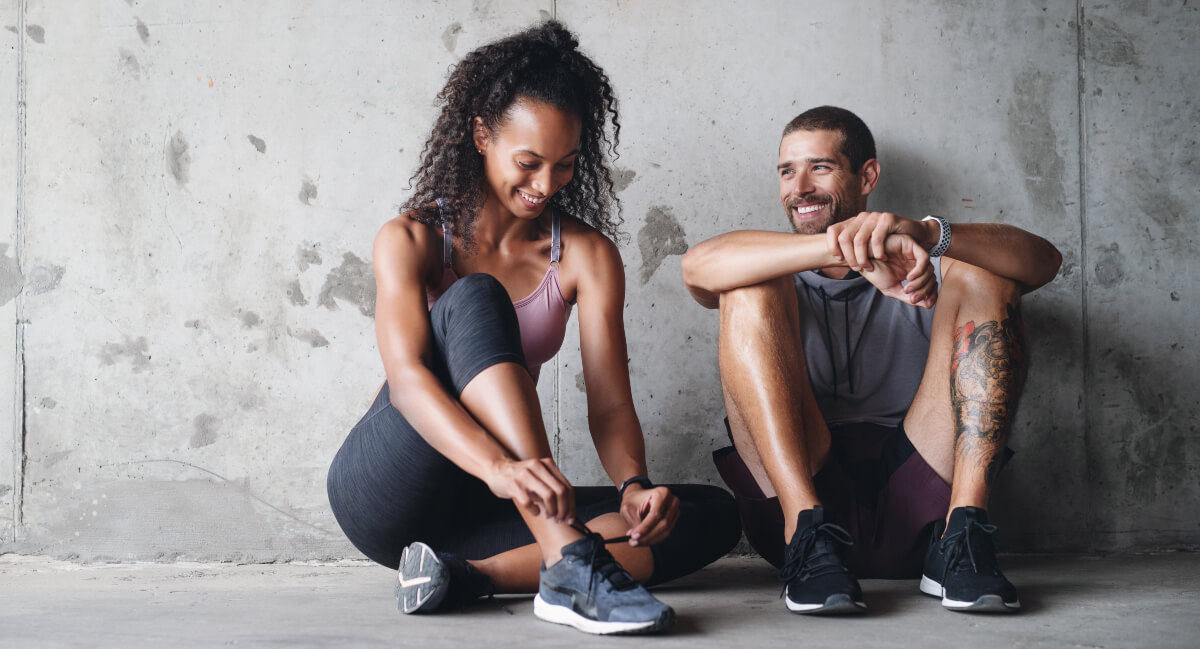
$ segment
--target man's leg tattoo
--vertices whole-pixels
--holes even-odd
[[[1014,416],[1025,374],[1024,332],[1018,304],[1008,304],[1007,317],[999,322],[993,320],[978,324],[970,320],[955,331],[954,350],[951,368],[951,395],[956,427],[956,462],[972,461],[985,470],[987,485],[991,485],[999,466]]]

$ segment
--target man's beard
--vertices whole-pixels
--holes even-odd
[[[822,234],[832,225],[847,220],[855,215],[848,212],[844,206],[834,196],[827,196],[789,199],[785,203],[785,212],[794,232],[798,234]],[[827,212],[830,216],[823,222],[810,221],[797,224],[794,213],[794,208],[798,205],[814,202],[824,205]]]

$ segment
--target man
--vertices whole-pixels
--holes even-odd
[[[796,613],[852,613],[865,609],[856,577],[907,578],[922,575],[920,591],[940,598],[946,608],[968,611],[1016,611],[1019,597],[997,566],[986,505],[995,476],[1010,454],[1006,445],[1026,367],[1019,297],[1055,278],[1062,257],[1050,242],[1017,228],[995,224],[950,224],[937,216],[917,221],[886,212],[864,212],[881,173],[873,139],[865,123],[846,109],[824,106],[800,114],[785,127],[779,151],[780,198],[795,233],[736,231],[694,246],[683,258],[683,279],[698,303],[720,311],[719,361],[732,447],[713,454],[721,474],[737,497],[747,537],[756,549],[783,572],[787,608]]]

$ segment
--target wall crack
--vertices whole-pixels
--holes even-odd
[[[14,306],[15,310],[13,424],[13,519],[12,539],[14,543],[18,540],[24,523],[23,512],[26,459],[26,433],[24,339],[25,316],[24,309],[24,290],[15,297]],[[26,124],[26,72],[25,57],[27,0],[22,0],[18,5],[17,91],[16,196],[14,234],[14,255],[18,270],[23,273],[24,259],[24,237],[26,213],[24,204]]]

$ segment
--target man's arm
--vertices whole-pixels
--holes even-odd
[[[682,259],[683,280],[696,301],[706,308],[717,309],[720,294],[731,289],[752,285],[805,270],[846,265],[831,254],[822,235],[805,235],[790,233],[744,230],[726,233],[703,242],[689,249]]]
[[[1062,260],[1060,252],[1046,239],[1009,225],[990,223],[953,223],[950,246],[943,256],[983,268],[996,275],[1018,282],[1025,294],[1045,284],[1056,276]],[[826,233],[827,247],[843,260],[844,264],[856,269],[869,267],[871,258],[884,258],[883,241],[892,234],[907,234],[928,250],[938,242],[941,227],[935,220],[917,221],[886,212],[864,212],[851,219],[831,226]]]

